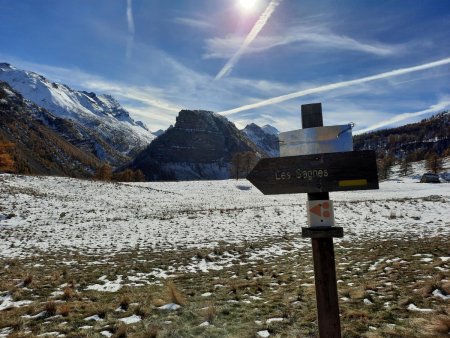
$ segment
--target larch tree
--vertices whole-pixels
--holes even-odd
[[[0,172],[3,172],[10,173],[14,172],[15,166],[14,160],[13,159],[9,153],[8,150],[14,147],[14,144],[2,141],[0,141]]]

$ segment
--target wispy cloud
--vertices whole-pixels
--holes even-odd
[[[279,103],[296,98],[309,95],[338,89],[383,79],[429,69],[445,65],[450,64],[450,57],[436,61],[411,67],[403,68],[370,76],[352,80],[339,82],[299,91],[292,93],[268,99],[236,108],[220,112],[222,115],[228,116],[247,110],[258,108]]]
[[[178,17],[172,20],[172,21],[176,23],[199,29],[205,29],[213,27],[212,24],[202,19],[185,17]]]
[[[405,47],[401,45],[389,45],[377,42],[365,42],[359,41],[348,36],[334,33],[328,27],[321,25],[300,25],[283,32],[283,34],[270,36],[259,36],[258,39],[245,49],[245,54],[264,52],[276,47],[298,44],[305,52],[313,46],[315,50],[319,49],[348,50],[361,52],[379,56],[397,55]],[[224,38],[211,38],[206,40],[205,52],[203,57],[207,59],[211,58],[226,59],[232,56],[234,52],[242,43],[243,38],[238,36],[229,36]]]
[[[235,65],[239,60],[246,50],[255,39],[266,24],[278,5],[280,4],[282,0],[271,0],[270,2],[249,33],[237,51],[227,62],[224,66],[215,77],[216,80],[221,78],[229,74]]]
[[[426,109],[420,111],[407,113],[398,114],[390,118],[376,123],[366,128],[362,129],[356,131],[355,134],[360,134],[368,132],[384,127],[401,122],[408,119],[427,114],[439,112],[448,109],[450,106],[450,100],[446,99],[433,105]]]
[[[126,57],[128,61],[131,58],[134,41],[135,28],[134,21],[132,6],[132,0],[127,0],[127,6],[126,13],[128,29],[128,37],[127,42]]]
[[[159,88],[146,85],[147,86],[132,85],[128,83],[120,81],[112,81],[100,76],[91,74],[75,68],[68,68],[30,62],[5,56],[0,53],[0,58],[8,60],[14,65],[25,70],[31,70],[39,74],[46,76],[49,80],[59,82],[70,86],[75,89],[93,91],[99,94],[105,93],[110,94],[119,100],[124,108],[130,111],[132,114],[144,119],[144,122],[149,123],[150,129],[164,128],[173,123],[175,117],[182,107],[168,99],[164,90]]]

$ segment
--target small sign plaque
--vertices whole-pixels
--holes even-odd
[[[334,219],[333,202],[330,200],[311,200],[307,202],[307,209],[308,223],[310,227],[331,227],[335,225]]]

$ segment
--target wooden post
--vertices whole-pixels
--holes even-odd
[[[333,238],[312,238],[312,243],[314,267],[316,295],[318,316],[319,333],[321,338],[341,338],[341,331],[339,313],[335,261]],[[323,126],[322,108],[320,103],[301,105],[302,119],[302,127],[305,128],[319,127]],[[329,200],[329,192],[322,192],[320,193],[308,193],[308,200]]]

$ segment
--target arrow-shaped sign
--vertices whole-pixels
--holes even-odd
[[[309,193],[322,192],[379,189],[378,180],[375,151],[357,151],[296,156],[261,159],[249,175],[247,179],[262,192],[267,194]]]

